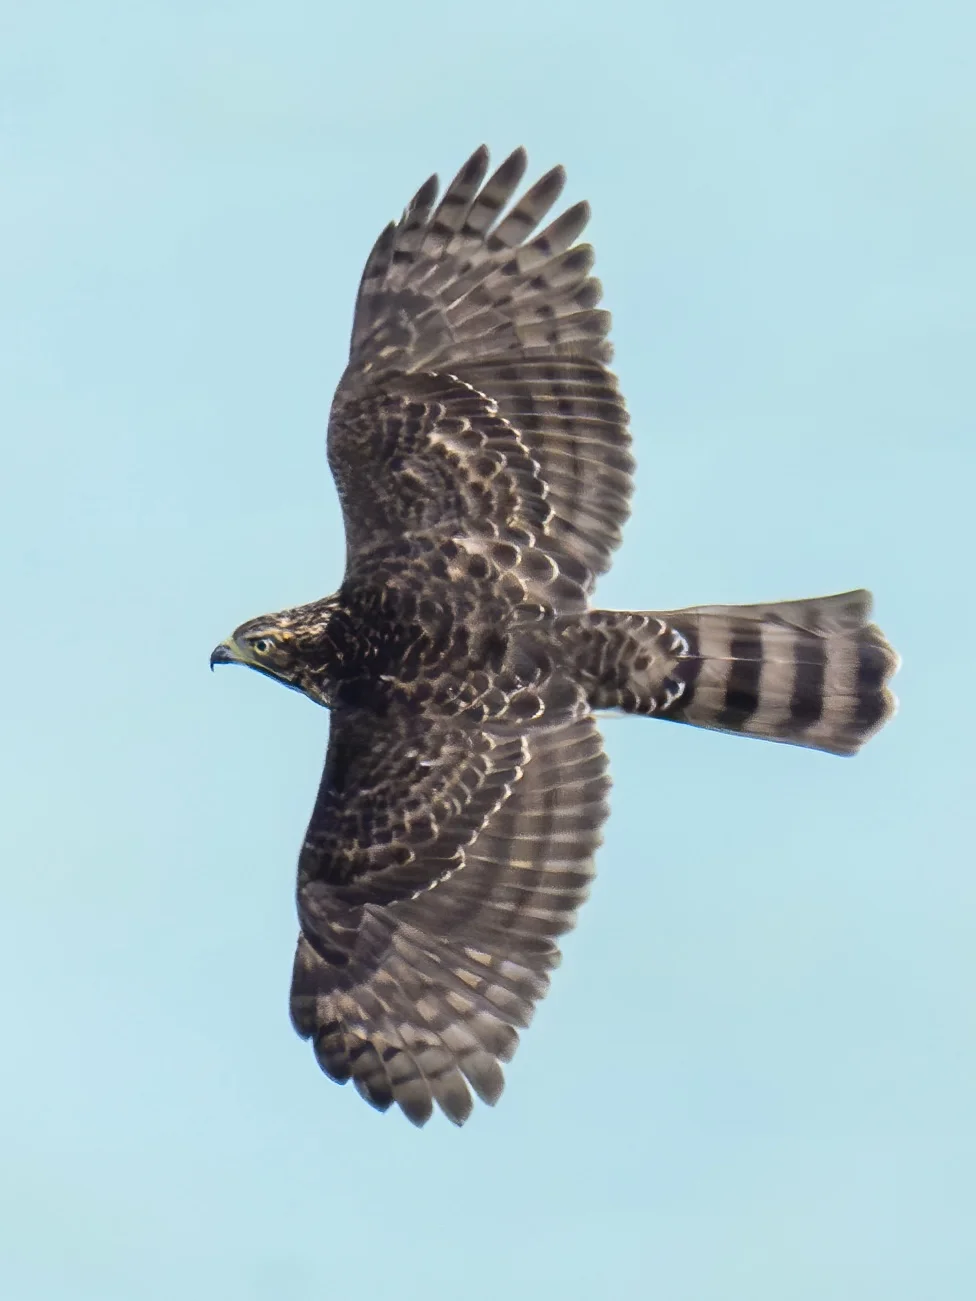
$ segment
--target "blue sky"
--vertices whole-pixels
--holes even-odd
[[[962,1301],[976,1289],[974,845],[973,535],[976,168],[975,11],[965,3],[625,3],[366,4],[0,3],[0,528],[4,582],[0,979],[5,1044],[0,1082],[0,1290],[13,1301],[254,1301],[333,1296],[583,1301],[622,1294],[686,1301]],[[561,160],[571,174],[567,201],[586,196],[640,460],[634,518],[599,600],[638,608],[785,598],[871,585],[879,619],[904,658],[898,719],[854,762],[633,720],[607,725],[616,792],[596,888],[495,1111],[418,1132],[325,1081],[287,1022],[295,856],[318,781],[327,716],[254,675],[207,672],[209,649],[244,617],[331,591],[342,577],[341,522],[322,452],[326,412],[345,355],[354,289],[371,239],[432,169],[449,176],[482,139],[500,156],[524,142],[537,173]]]

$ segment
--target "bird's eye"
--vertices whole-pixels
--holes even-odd
[[[270,654],[274,648],[274,641],[269,637],[263,637],[255,640],[252,644],[254,650],[257,654],[262,655]]]

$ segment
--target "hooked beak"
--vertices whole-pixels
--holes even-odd
[[[217,664],[226,664],[239,663],[240,659],[231,643],[225,641],[218,645],[213,651],[210,657],[210,663],[211,671]]]

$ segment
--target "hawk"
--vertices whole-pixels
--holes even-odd
[[[558,939],[571,928],[591,884],[610,783],[595,712],[619,711],[851,755],[892,715],[895,702],[886,685],[899,661],[870,615],[868,591],[769,604],[633,612],[592,609],[594,582],[608,568],[630,508],[633,465],[626,407],[609,366],[611,350],[591,246],[578,242],[590,209],[579,202],[536,233],[563,190],[565,171],[556,166],[513,202],[528,160],[518,148],[490,176],[488,151],[480,147],[443,192],[432,176],[378,239],[367,260],[355,306],[350,355],[329,415],[328,456],[340,496],[347,542],[345,576],[336,595],[247,621],[214,650],[210,664],[241,663],[301,692],[332,712],[324,773],[298,862],[297,908],[300,927],[291,994],[291,1018],[328,1076],[353,1085],[378,1110],[395,1104],[418,1126],[429,1120],[435,1105],[459,1126],[472,1112],[472,1091],[490,1105],[502,1094],[503,1073],[559,959]]]

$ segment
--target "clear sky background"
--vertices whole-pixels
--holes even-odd
[[[631,1295],[673,1301],[966,1301],[976,1294],[976,927],[974,613],[976,98],[971,74],[976,12],[966,0],[826,0],[814,8],[772,0],[436,3],[0,1],[0,520],[3,595],[0,865],[0,1294],[10,1301],[283,1301],[310,1298],[578,1301]],[[567,201],[586,196],[640,459],[635,514],[600,601],[638,607],[787,598],[871,585],[880,621],[904,657],[899,718],[854,761],[633,720],[607,725],[616,792],[596,888],[495,1111],[480,1108],[463,1132],[436,1120],[422,1133],[327,1082],[287,1021],[295,858],[319,777],[327,715],[251,673],[208,673],[209,649],[245,617],[332,591],[341,578],[344,540],[322,449],[328,403],[344,360],[355,287],[372,238],[432,169],[449,177],[481,140],[499,157],[524,142],[536,174],[561,160],[571,174]]]

